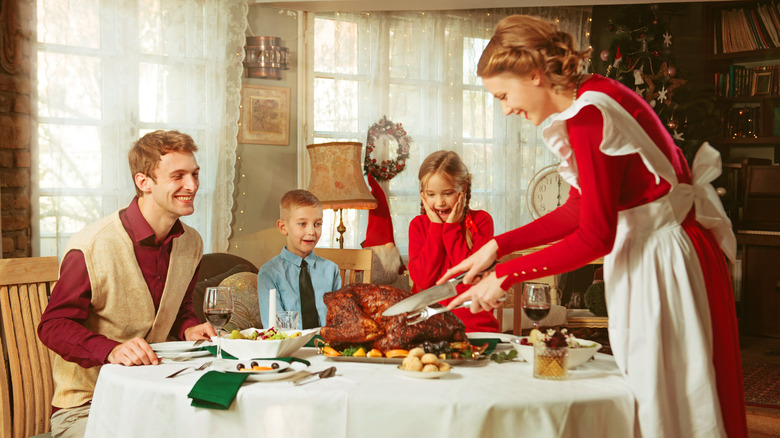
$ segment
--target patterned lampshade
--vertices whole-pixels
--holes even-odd
[[[378,204],[365,182],[361,167],[361,156],[362,144],[358,142],[329,142],[331,143],[313,144],[307,146],[311,162],[311,178],[308,189],[312,193],[320,200],[325,209],[375,209]]]

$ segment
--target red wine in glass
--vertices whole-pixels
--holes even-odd
[[[534,321],[540,321],[548,315],[550,311],[550,307],[544,308],[545,307],[540,308],[534,307],[524,307],[524,311],[529,318]]]
[[[217,333],[217,358],[215,362],[218,363],[222,360],[221,341],[221,329],[228,323],[232,316],[233,308],[232,288],[228,287],[207,287],[204,295],[203,308],[204,315],[207,320],[215,329]]]
[[[523,309],[528,317],[534,321],[534,328],[538,330],[538,322],[543,319],[549,314],[551,306],[550,291],[550,285],[542,283],[533,283],[527,282],[523,284],[523,296],[522,303]]]

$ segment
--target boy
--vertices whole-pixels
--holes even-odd
[[[265,328],[275,325],[275,321],[269,321],[269,291],[276,289],[276,311],[300,311],[299,327],[304,329],[325,326],[327,309],[323,301],[323,294],[341,288],[341,280],[338,267],[335,263],[315,255],[313,251],[321,235],[323,211],[320,201],[311,193],[305,190],[293,190],[285,193],[280,202],[280,218],[277,222],[277,227],[282,234],[286,236],[286,245],[279,254],[261,267],[258,274],[258,296],[261,318]]]

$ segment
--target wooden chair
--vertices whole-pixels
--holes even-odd
[[[51,401],[53,392],[52,371],[53,353],[39,341],[36,331],[42,314],[48,303],[48,297],[58,278],[58,257],[40,257],[34,258],[0,259],[0,314],[2,321],[0,325],[0,353],[3,357],[0,363],[0,435],[4,437],[25,437],[50,432]]]
[[[360,282],[367,283],[371,283],[371,272],[373,252],[369,249],[347,249],[325,248],[315,248],[314,253],[319,256],[332,261],[338,265],[343,285]],[[358,282],[360,273],[362,273],[362,278]]]

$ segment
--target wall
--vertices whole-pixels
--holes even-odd
[[[242,83],[268,86],[287,87],[291,89],[290,121],[290,142],[287,146],[251,144],[238,144],[233,216],[234,220],[229,252],[246,258],[259,266],[271,257],[279,253],[284,240],[276,229],[279,212],[278,202],[285,192],[297,188],[298,111],[297,74],[298,62],[298,12],[279,9],[261,5],[250,5],[248,17],[249,27],[247,35],[280,37],[283,45],[290,50],[290,69],[283,72],[281,80],[268,79],[244,78]]]
[[[2,225],[2,258],[28,257],[32,255],[31,239],[32,235],[31,220],[31,126],[32,120],[31,49],[31,27],[35,14],[35,0],[2,0],[3,4],[0,13],[0,221]]]

